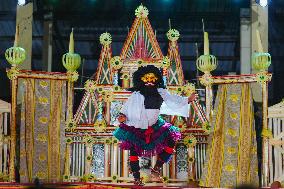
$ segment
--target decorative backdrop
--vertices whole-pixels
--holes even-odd
[[[66,102],[66,89],[67,81],[65,80],[46,79],[20,78],[18,81],[18,107],[20,107],[20,127],[19,131],[20,141],[19,149],[20,157],[19,173],[21,182],[32,182],[34,178],[38,178],[45,182],[58,182],[62,180],[64,164],[65,142],[65,138],[64,134],[65,130]]]
[[[214,109],[212,125],[213,127],[213,131],[209,138],[208,142],[209,146],[207,152],[206,159],[200,184],[201,186],[212,187],[234,187],[241,184],[253,184],[258,185],[257,155],[256,140],[253,113],[253,109],[250,85],[246,83],[247,84],[227,84],[219,85],[217,96]]]

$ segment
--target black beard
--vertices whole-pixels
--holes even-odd
[[[160,109],[161,103],[162,105],[163,100],[157,89],[158,89],[156,85],[154,86],[146,86],[144,85],[140,87],[140,93],[145,97],[144,104],[146,109]]]
[[[144,97],[149,96],[158,96],[161,94],[159,94],[157,89],[158,89],[156,85],[152,86],[150,86],[142,85],[140,88],[140,92]]]

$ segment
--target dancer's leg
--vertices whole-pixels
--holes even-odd
[[[156,176],[160,176],[160,172],[163,165],[165,163],[169,161],[174,151],[175,143],[175,141],[174,140],[170,140],[169,142],[168,140],[168,146],[165,147],[163,151],[159,154],[158,153],[158,157],[155,165],[153,169],[152,168],[152,173],[156,175]]]
[[[134,148],[131,148],[130,150],[130,154],[129,158],[130,166],[131,171],[135,180],[135,184],[140,185],[144,185],[141,180],[140,177],[140,170],[139,161],[139,157],[137,153]]]

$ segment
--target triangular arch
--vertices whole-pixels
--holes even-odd
[[[141,18],[137,17],[136,17],[133,23],[127,38],[122,49],[120,56],[122,60],[128,59],[129,60],[135,60],[140,59],[144,61],[145,62],[149,62],[161,60],[163,57],[162,51],[161,51],[150,23],[148,17]]]

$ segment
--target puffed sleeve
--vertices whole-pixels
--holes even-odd
[[[171,115],[176,115],[180,116],[187,117],[189,116],[189,112],[190,106],[188,103],[188,97],[184,97],[173,94],[171,94],[165,89],[159,88],[158,91],[163,99],[164,101],[160,109],[160,113],[162,114]]]
[[[124,104],[120,112],[125,115],[127,119],[126,122],[127,125],[133,126],[136,128],[147,129],[148,127],[148,121],[146,111],[144,105],[144,97],[138,92],[133,92],[132,94]]]

